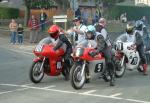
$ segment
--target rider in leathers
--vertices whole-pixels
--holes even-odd
[[[64,44],[67,46],[66,49],[66,51],[64,57],[65,65],[67,65],[70,69],[71,65],[70,62],[71,60],[72,46],[71,44],[65,35],[63,33],[62,34],[60,29],[57,25],[53,25],[49,28],[48,32],[51,38],[53,38],[56,42],[58,40],[57,44],[56,45],[53,49],[56,51]]]
[[[123,34],[117,38],[117,40],[121,40],[123,42],[134,42],[135,43],[137,47],[137,51],[139,52],[139,55],[141,59],[141,61],[143,65],[142,64],[143,68],[143,74],[146,75],[147,75],[147,66],[144,50],[144,45],[142,37],[139,32],[135,31],[134,30],[134,24],[133,23],[129,23],[128,25],[127,23],[126,31],[127,32]]]
[[[100,24],[95,25],[96,31],[97,33],[95,38],[97,43],[97,45],[96,52],[91,52],[90,55],[93,56],[94,56],[101,52],[104,54],[106,61],[106,65],[109,72],[110,77],[111,75],[110,86],[114,86],[115,85],[114,83],[115,75],[114,77],[115,73],[115,70],[114,65],[112,60],[112,56],[111,43],[109,37],[105,28],[106,24],[106,19],[104,18],[100,18],[99,23]]]

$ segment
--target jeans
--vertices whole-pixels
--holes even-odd
[[[45,21],[45,20],[41,21],[40,20],[41,30],[42,31],[46,30],[45,29],[45,24],[46,26]]]
[[[23,34],[18,34],[18,43],[21,44],[23,43]]]
[[[30,43],[36,43],[38,40],[38,30],[33,30],[35,29],[31,30],[30,31]]]
[[[12,31],[11,34],[11,38],[10,43],[11,43],[15,44],[16,42],[16,32]]]

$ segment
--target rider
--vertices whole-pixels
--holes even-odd
[[[65,35],[62,33],[60,28],[58,28],[60,27],[56,25],[52,25],[48,30],[48,32],[51,38],[52,38],[56,41],[58,41],[56,45],[53,49],[56,51],[57,50],[64,44],[66,44],[67,48],[66,46],[66,51],[64,57],[65,64],[70,67],[71,67],[70,60],[71,60],[72,46],[71,44]]]
[[[138,33],[135,29],[134,31],[134,24],[132,23],[128,23],[126,29],[126,33],[123,34],[117,38],[117,40],[121,40],[123,42],[134,42],[135,43],[137,47],[137,51],[139,52],[139,55],[141,59],[141,61],[143,65],[142,64],[143,68],[143,74],[146,75],[147,75],[147,66],[144,50],[144,45],[142,37],[139,32]]]
[[[87,42],[85,42],[86,44],[85,45],[87,45],[87,47],[96,47],[97,46],[97,43],[95,42],[95,36],[96,34],[95,33],[96,33],[96,30],[95,27],[92,25],[87,26],[87,31],[86,31],[86,40],[87,40]],[[88,70],[86,71],[88,73],[86,74],[86,83],[89,83],[90,82],[89,68],[85,70]],[[84,41],[83,41],[84,42]]]
[[[114,65],[112,61],[112,56],[111,43],[109,37],[105,28],[106,24],[106,19],[104,18],[100,18],[99,20],[99,24],[95,25],[96,31],[96,35],[95,39],[97,43],[96,52],[90,52],[90,55],[93,56],[94,56],[101,52],[104,54],[106,61],[106,65],[108,70],[111,77],[110,86],[114,86],[115,85],[114,82],[114,78],[115,70]]]

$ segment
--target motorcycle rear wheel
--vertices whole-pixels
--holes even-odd
[[[44,75],[44,69],[43,67],[41,72],[40,70],[40,66],[41,68],[42,62],[40,61],[36,61],[38,62],[33,62],[30,69],[29,74],[30,80],[34,83],[38,83],[43,79]]]
[[[78,63],[75,63],[72,67],[70,73],[71,84],[73,88],[78,90],[79,89],[80,89],[84,86],[86,78],[85,74],[85,70],[83,76],[81,76],[82,64]]]

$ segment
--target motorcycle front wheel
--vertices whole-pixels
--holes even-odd
[[[38,62],[33,62],[30,69],[29,74],[30,80],[34,83],[38,83],[43,79],[44,75],[44,71],[43,67],[42,70],[40,70],[42,63],[41,61],[36,61]]]
[[[120,65],[119,67],[120,63],[117,67],[115,71],[115,75],[117,78],[121,78],[124,74],[125,73],[126,65],[124,62],[122,68]]]
[[[72,67],[70,73],[71,84],[74,89],[80,89],[84,86],[86,78],[85,75],[85,70],[82,76],[81,77],[82,65],[81,63],[75,63]]]

